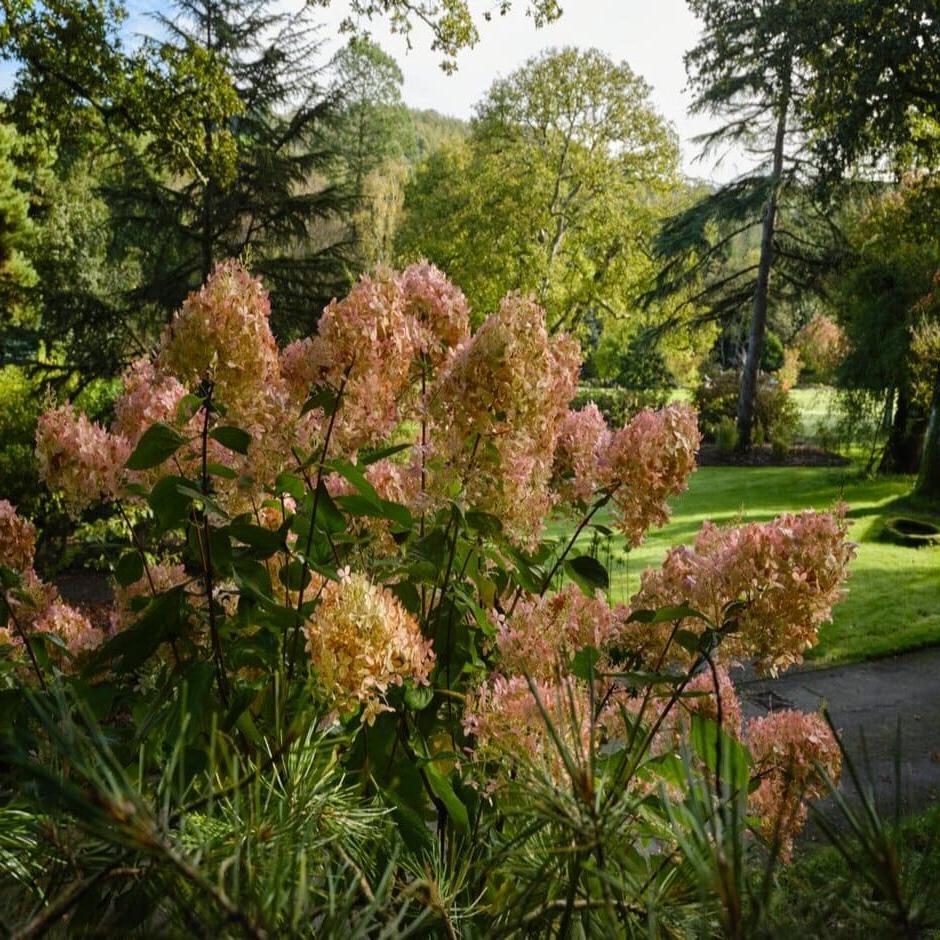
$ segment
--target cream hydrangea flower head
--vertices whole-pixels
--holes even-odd
[[[435,659],[431,642],[422,637],[418,624],[388,589],[374,584],[362,573],[351,573],[345,568],[339,581],[331,581],[324,588],[316,611],[305,627],[308,651],[317,682],[334,708],[344,715],[363,705],[363,720],[371,725],[379,713],[390,710],[386,698],[389,688],[402,685],[406,679],[425,686]]]

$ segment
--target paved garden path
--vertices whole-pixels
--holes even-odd
[[[770,709],[795,708],[807,711],[827,706],[849,752],[873,785],[883,814],[892,815],[895,801],[895,755],[900,721],[901,785],[902,812],[916,812],[940,798],[940,648],[931,648],[859,664],[787,673],[775,679],[740,678],[736,683],[746,715],[751,717],[766,713]],[[842,790],[851,799],[853,787],[844,780]],[[868,758],[866,767],[863,734]]]

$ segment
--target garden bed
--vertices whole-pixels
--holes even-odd
[[[797,467],[841,467],[850,465],[850,460],[844,456],[809,445],[796,445],[784,453],[775,453],[771,445],[757,445],[745,454],[723,451],[714,444],[704,443],[698,453],[698,465],[703,466]]]

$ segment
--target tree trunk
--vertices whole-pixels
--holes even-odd
[[[899,385],[896,392],[894,416],[887,444],[878,467],[880,473],[914,474],[918,471],[922,450],[922,444],[927,424],[926,416],[911,405],[909,388],[904,385]]]
[[[891,387],[886,391],[883,416],[882,421],[882,430],[889,431],[892,425],[892,421],[894,413],[895,401],[895,388]]]
[[[920,465],[918,477],[914,492],[918,496],[930,499],[940,499],[940,363],[938,363],[935,373],[929,419]]]
[[[213,194],[212,167],[213,133],[211,122],[204,120],[204,143],[206,152],[201,225],[201,246],[202,280],[204,284],[213,270]],[[211,53],[213,49],[213,26],[212,19],[213,9],[210,1],[206,6],[206,50]]]
[[[773,154],[773,163],[770,194],[764,209],[758,270],[752,304],[752,312],[746,358],[742,372],[737,411],[737,451],[746,451],[751,447],[759,368],[765,339],[768,309],[770,274],[773,261],[773,242],[780,184],[782,175],[789,96],[788,89],[784,89],[780,105]]]

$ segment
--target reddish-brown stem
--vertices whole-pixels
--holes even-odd
[[[21,625],[13,610],[13,606],[10,602],[9,596],[5,593],[5,600],[10,618],[14,625],[14,629],[20,637],[29,655],[32,665],[44,692],[48,692],[48,688],[34,652]]]
[[[339,412],[344,392],[352,366],[351,364],[346,370],[331,413],[317,470],[316,486],[314,490],[311,521],[305,545],[298,596],[297,611],[288,664],[288,680],[292,679],[296,660],[298,639],[303,618],[302,613],[306,584],[305,583],[309,570],[309,557],[312,546],[324,466],[337,416]]]
[[[214,577],[209,528],[208,508],[204,505],[202,515],[201,549],[204,567],[204,580],[207,602],[210,637],[213,649],[220,695],[223,705],[228,706],[228,684],[225,668],[214,603]],[[201,493],[208,499],[210,485],[208,467],[208,436],[212,402],[213,386],[209,383],[203,407],[204,416],[201,437]]]

